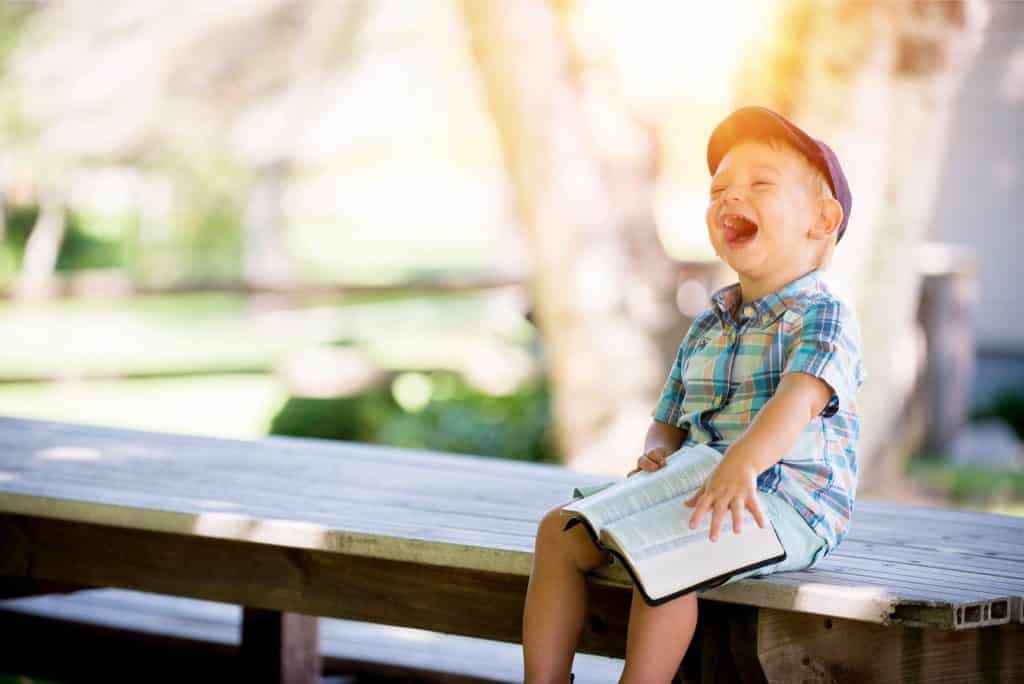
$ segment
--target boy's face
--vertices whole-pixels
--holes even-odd
[[[809,231],[820,219],[819,199],[812,190],[810,164],[797,152],[785,146],[774,149],[765,143],[753,142],[738,143],[723,157],[711,181],[710,200],[706,215],[710,239],[717,253],[740,275],[750,278],[763,278],[772,274],[787,273],[813,260],[817,241],[811,238]]]

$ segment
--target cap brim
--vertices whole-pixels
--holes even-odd
[[[712,175],[716,172],[721,160],[730,149],[741,141],[754,139],[777,138],[787,141],[813,160],[821,162],[821,154],[816,142],[800,129],[770,110],[762,107],[745,107],[735,111],[718,125],[710,136],[707,151],[707,161],[709,170]]]

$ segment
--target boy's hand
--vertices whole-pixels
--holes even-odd
[[[647,451],[638,459],[637,468],[626,475],[628,477],[642,470],[647,471],[654,471],[664,466],[667,458],[670,453],[668,449],[664,447],[657,447]]]
[[[756,496],[756,485],[757,473],[752,465],[741,459],[730,459],[727,455],[692,497],[684,503],[689,507],[695,507],[689,523],[691,529],[698,527],[705,514],[710,510],[712,514],[710,529],[710,538],[712,542],[717,541],[720,526],[727,511],[731,511],[734,533],[740,533],[743,508],[749,509],[760,527],[764,528],[766,524]]]

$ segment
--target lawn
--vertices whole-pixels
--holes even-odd
[[[0,325],[8,335],[0,354],[0,414],[6,415],[250,439],[266,434],[269,422],[291,393],[273,373],[283,362],[303,352],[340,344],[355,346],[376,367],[387,370],[471,369],[492,368],[487,377],[496,377],[495,367],[511,367],[529,356],[528,347],[534,343],[534,331],[508,299],[490,293],[347,298],[327,297],[301,306],[224,294],[199,294],[112,300],[63,300],[28,306],[0,305]]]

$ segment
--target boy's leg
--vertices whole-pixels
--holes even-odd
[[[625,667],[619,684],[650,684],[671,682],[679,667],[695,632],[698,614],[697,594],[693,591],[654,608],[646,604],[638,590],[634,587],[628,629]]]
[[[569,681],[572,662],[585,617],[587,594],[585,573],[611,561],[611,556],[596,547],[583,525],[576,525],[568,531],[562,531],[565,521],[558,513],[559,507],[548,512],[538,525],[533,563],[527,591],[523,622],[523,647],[525,683],[530,684],[553,682],[564,684]]]

